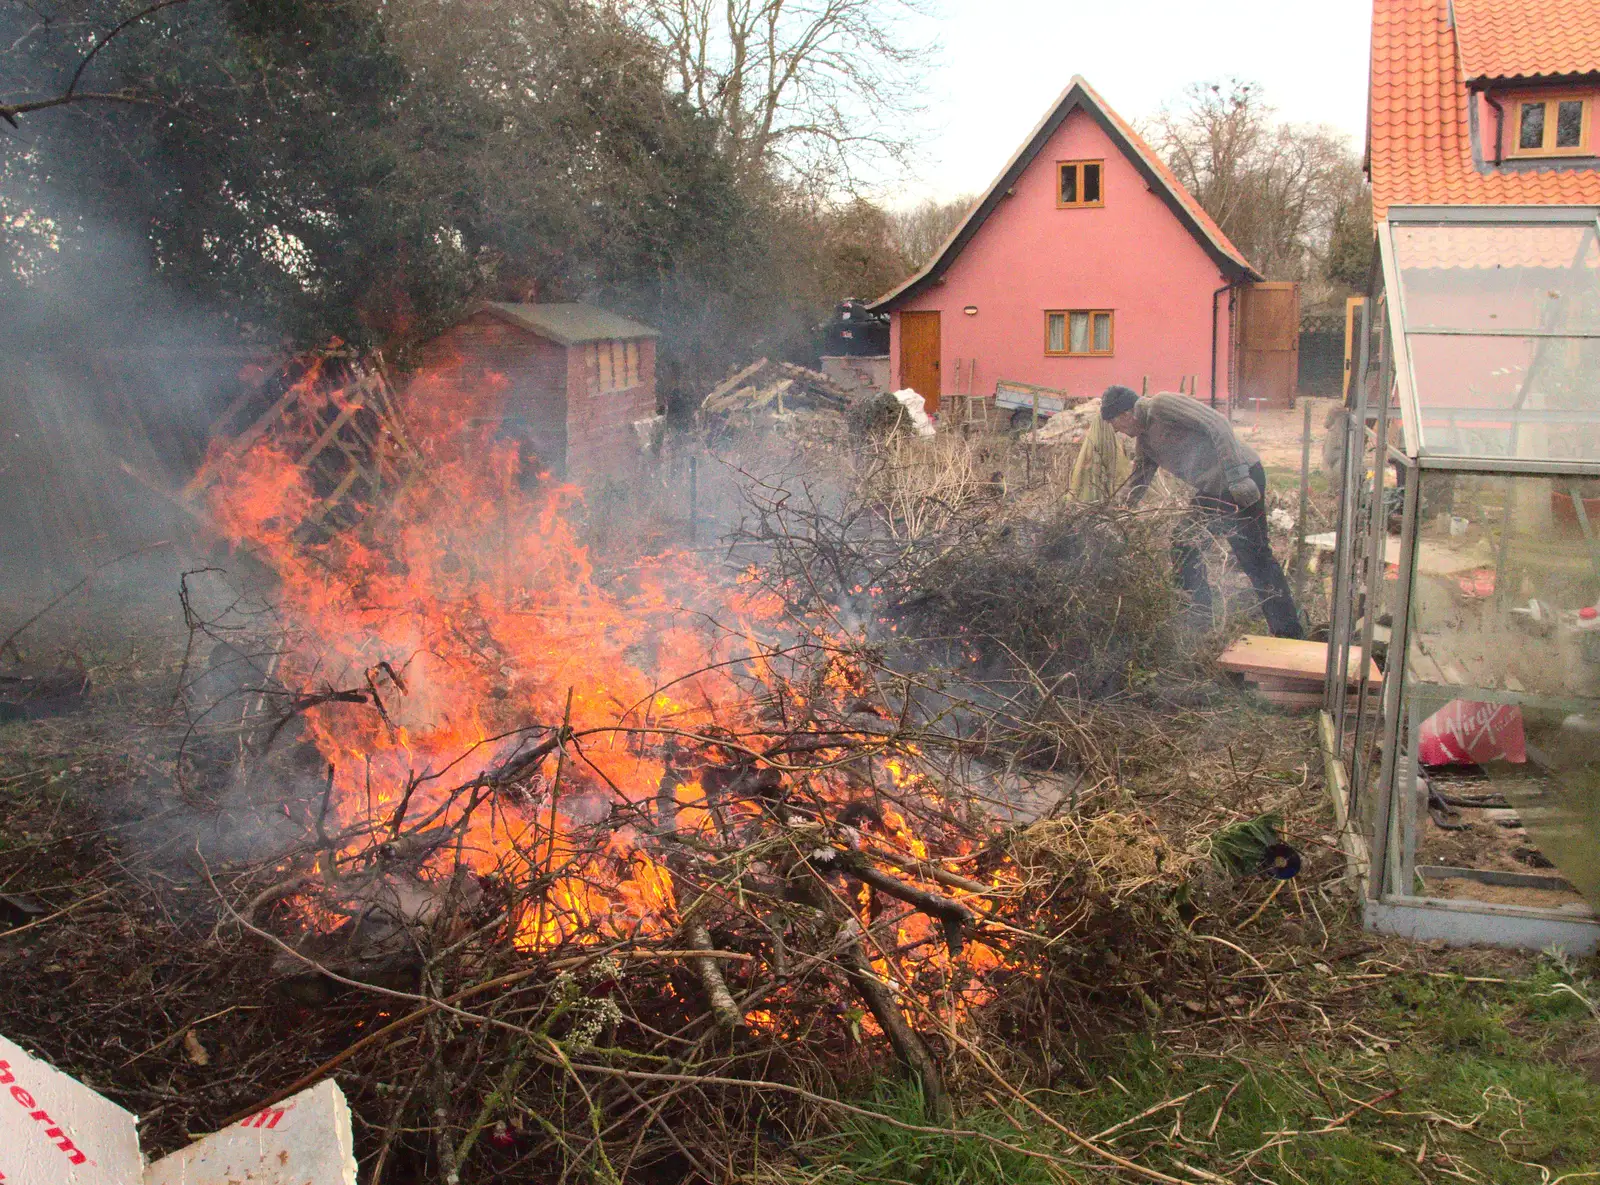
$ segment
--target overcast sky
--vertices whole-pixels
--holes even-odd
[[[1133,121],[1149,115],[1190,82],[1236,76],[1262,84],[1267,98],[1288,121],[1327,124],[1349,135],[1358,152],[1363,140],[1372,0],[1039,0],[933,0],[932,12],[917,28],[942,43],[942,52],[928,74],[925,122],[930,135],[907,183],[883,195],[888,204],[900,206],[931,196],[943,199],[984,189],[1075,73],[1083,75],[1116,110]]]

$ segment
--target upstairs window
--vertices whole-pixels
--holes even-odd
[[[1103,160],[1087,161],[1058,161],[1058,208],[1090,207],[1103,205]]]
[[[1514,110],[1511,156],[1590,155],[1589,144],[1592,96],[1579,96],[1552,96],[1544,98],[1519,100],[1510,105]]]
[[[588,394],[595,394],[626,389],[637,385],[640,381],[639,343],[635,341],[607,340],[587,343],[584,348],[584,359]]]
[[[1109,310],[1053,310],[1046,313],[1046,354],[1054,356],[1110,356],[1113,352],[1113,313]]]

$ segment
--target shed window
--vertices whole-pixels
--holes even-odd
[[[586,382],[589,393],[594,394],[631,388],[640,382],[639,363],[639,345],[637,341],[608,340],[587,343],[584,347]]]
[[[1515,105],[1515,138],[1511,156],[1585,155],[1589,137],[1592,97],[1584,95],[1518,101]]]
[[[1103,205],[1103,161],[1058,161],[1058,208],[1098,206]]]
[[[1107,356],[1113,353],[1113,313],[1109,310],[1058,310],[1046,312],[1046,355],[1071,355]]]

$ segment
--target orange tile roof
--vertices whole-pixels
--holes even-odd
[[[1472,160],[1467,91],[1450,22],[1450,0],[1375,0],[1373,17],[1368,148],[1374,219],[1381,219],[1390,205],[1435,204],[1460,205],[1600,205],[1600,170],[1552,166],[1527,171],[1493,170],[1480,172]],[[1593,0],[1553,0],[1560,6],[1596,8]],[[1504,0],[1468,0],[1472,3],[1510,5]]]
[[[1547,75],[1572,75],[1600,71],[1600,3],[1595,0],[1539,0],[1533,3],[1520,3],[1513,0],[1453,0],[1461,61],[1466,79],[1532,78]]]

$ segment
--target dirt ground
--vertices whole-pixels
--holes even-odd
[[[1301,463],[1304,405],[1311,405],[1312,452],[1311,462],[1314,473],[1319,465],[1327,430],[1325,423],[1328,411],[1340,402],[1335,399],[1301,396],[1293,409],[1236,410],[1233,420],[1235,431],[1239,438],[1257,451],[1266,469],[1283,468],[1298,469]]]

